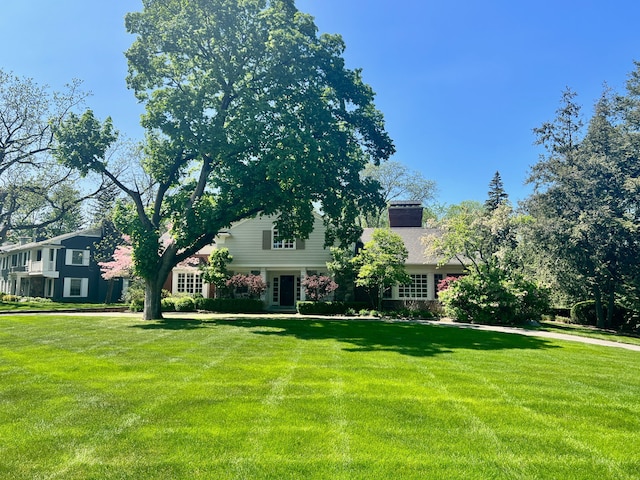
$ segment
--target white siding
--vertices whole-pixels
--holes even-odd
[[[275,218],[265,216],[246,220],[234,225],[229,231],[229,235],[215,240],[218,248],[227,247],[234,260],[229,266],[230,270],[235,271],[243,269],[258,270],[263,268],[272,269],[290,269],[294,268],[321,269],[326,270],[326,263],[331,260],[330,250],[324,248],[324,240],[325,228],[320,217],[315,217],[315,227],[309,238],[304,241],[304,249],[263,249],[263,231],[267,230],[272,231]]]

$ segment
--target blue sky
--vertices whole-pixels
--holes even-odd
[[[493,172],[499,170],[512,201],[524,198],[530,190],[523,186],[529,167],[536,162],[541,149],[533,145],[532,129],[553,117],[563,90],[568,86],[577,92],[587,114],[600,93],[604,82],[621,91],[636,59],[640,61],[640,3],[636,0],[484,0],[297,0],[298,9],[314,16],[320,32],[339,33],[345,38],[347,66],[362,69],[365,81],[377,92],[376,104],[385,116],[387,128],[397,147],[395,159],[438,183],[438,201],[450,204],[470,199],[484,201]],[[0,23],[0,68],[58,89],[73,78],[84,80],[84,88],[94,93],[87,104],[101,117],[111,116],[119,130],[134,139],[142,136],[138,121],[142,109],[124,83],[127,69],[123,53],[134,39],[124,31],[123,14],[142,8],[140,0],[97,1],[93,0],[10,0],[4,3]]]

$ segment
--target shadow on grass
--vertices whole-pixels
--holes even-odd
[[[419,357],[450,353],[460,349],[484,351],[497,350],[522,350],[560,348],[555,344],[545,339],[529,336],[446,326],[411,323],[359,320],[299,319],[272,319],[256,317],[243,317],[241,318],[205,320],[187,319],[166,319],[148,324],[136,325],[136,328],[151,329],[189,330],[198,328],[233,327],[246,329],[257,335],[268,337],[292,337],[303,340],[336,340],[347,345],[343,350],[355,352],[386,351]]]
[[[166,318],[161,320],[149,321],[145,321],[145,323],[135,325],[135,328],[146,330],[192,330],[206,327],[208,323],[212,323],[205,320],[185,318]]]

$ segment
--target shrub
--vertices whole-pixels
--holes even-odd
[[[164,312],[171,312],[176,310],[175,302],[177,301],[176,297],[166,297],[161,299],[161,310]]]
[[[137,297],[131,300],[129,304],[129,307],[130,311],[135,312],[141,312],[144,308],[144,296],[141,298]]]
[[[595,303],[594,299],[575,303],[570,311],[570,322],[576,324],[593,326],[597,326],[597,317]],[[612,318],[612,325],[608,326],[611,328],[632,331],[636,329],[635,323],[638,315],[631,311],[626,309],[620,305],[616,304],[614,310]],[[603,310],[606,317],[607,314],[607,306],[603,304]]]
[[[179,312],[192,312],[196,310],[196,305],[194,299],[190,297],[187,296],[183,297],[179,297],[175,299],[175,310]]]
[[[5,302],[19,302],[21,297],[17,295],[15,295],[7,294],[2,297],[2,301]]]
[[[132,281],[129,287],[124,295],[124,302],[129,305],[130,310],[134,312],[138,312],[143,310],[144,306],[145,288],[144,283],[141,279],[136,279]]]
[[[438,295],[442,303],[446,314],[461,321],[484,324],[521,324],[533,320],[539,320],[542,314],[547,312],[549,308],[549,297],[547,292],[536,285],[520,276],[509,277],[504,270],[486,268],[481,273],[475,272],[451,282],[447,288]]]

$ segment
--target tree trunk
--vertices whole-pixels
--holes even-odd
[[[164,278],[157,277],[152,279],[145,279],[145,295],[143,315],[143,320],[151,320],[162,319],[161,300],[161,295]]]
[[[605,328],[611,328],[613,324],[613,316],[615,312],[615,293],[613,285],[609,285],[608,300],[606,315]]]
[[[594,288],[595,305],[597,324],[597,328],[605,328],[605,315],[603,306],[602,301],[601,291],[597,283]]]
[[[107,290],[104,304],[110,304],[113,292],[114,284],[114,280],[115,279],[111,278],[108,281]]]

